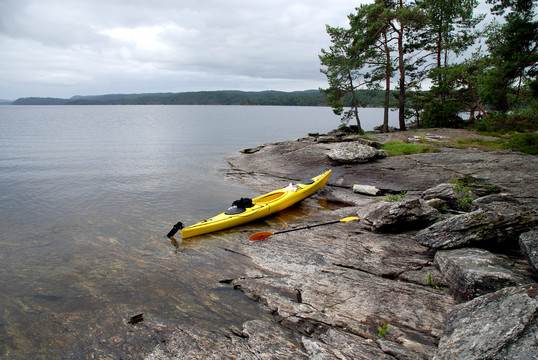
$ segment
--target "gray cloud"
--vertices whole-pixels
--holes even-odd
[[[330,45],[324,25],[346,25],[348,16],[361,1],[353,0],[267,0],[263,1],[235,0],[180,1],[164,0],[0,0],[0,98],[12,99],[27,96],[45,96],[66,97],[77,94],[88,94],[231,89],[252,90],[299,90],[325,86],[325,79],[319,72],[320,67],[318,57],[321,48]]]

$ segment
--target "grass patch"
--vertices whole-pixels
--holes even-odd
[[[467,138],[463,139],[459,139],[455,141],[451,141],[445,144],[446,146],[456,148],[476,148],[482,150],[488,151],[501,150],[506,148],[506,141],[503,139],[487,140],[479,138]]]
[[[489,140],[478,138],[469,138],[456,140],[443,143],[444,146],[463,149],[466,148],[475,148],[486,151],[493,151],[506,149],[510,149],[533,155],[538,154],[538,134],[534,133],[511,133],[503,135],[497,133],[493,133],[483,133],[483,135],[493,136],[497,136],[499,139]]]
[[[440,152],[437,148],[427,145],[413,144],[406,143],[399,141],[393,141],[384,144],[381,148],[389,153],[389,156],[410,155],[410,154],[423,153]]]

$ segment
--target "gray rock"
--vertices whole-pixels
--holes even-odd
[[[524,256],[527,260],[535,276],[538,278],[538,230],[534,230],[521,234],[519,240],[520,247]]]
[[[246,154],[253,154],[261,150],[264,146],[263,145],[252,148],[247,148],[240,150],[241,153]]]
[[[438,251],[435,255],[435,261],[449,286],[453,297],[459,302],[467,301],[479,296],[494,292],[506,287],[528,284],[534,281],[522,275],[506,264],[498,257],[486,250],[473,248],[464,248],[462,249]]]
[[[343,142],[335,145],[327,154],[330,159],[342,163],[364,163],[378,158],[387,156],[385,152],[377,149],[371,146],[362,144],[358,142]]]
[[[326,135],[322,135],[316,138],[318,143],[333,143],[340,142],[342,138],[343,137],[330,136]]]
[[[426,204],[438,210],[443,210],[447,208],[448,207],[445,200],[444,200],[437,198],[434,198],[426,200]]]
[[[455,306],[448,314],[445,332],[440,340],[434,360],[459,360],[490,359],[494,360],[507,359],[535,359],[538,352],[538,284],[534,283],[529,285],[506,288],[497,292],[480,297],[466,303]]]
[[[438,249],[447,249],[474,244],[485,243],[497,243],[507,241],[511,241],[517,239],[521,233],[528,231],[537,225],[537,215],[535,210],[524,211],[518,207],[508,203],[492,203],[483,206],[481,209],[468,213],[458,215],[434,224],[418,233],[414,238],[420,243],[427,246]]]
[[[361,194],[370,195],[375,196],[380,194],[381,192],[382,191],[374,186],[368,185],[354,184],[353,187],[353,192]]]
[[[453,188],[453,184],[446,183],[442,183],[434,187],[428,189],[423,193],[422,197],[424,200],[441,199],[446,203],[449,208],[453,209],[457,209],[459,204],[458,203],[458,196]]]
[[[361,224],[366,228],[375,232],[388,232],[397,231],[401,232],[412,229],[428,226],[437,220],[440,215],[437,210],[427,205],[423,199],[407,199],[400,202],[386,202],[384,201],[371,204],[366,206],[359,211],[358,215],[361,219]]]

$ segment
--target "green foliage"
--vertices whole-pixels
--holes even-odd
[[[443,288],[435,283],[431,274],[431,272],[427,272],[427,285],[438,290],[443,290]]]
[[[329,88],[320,90],[327,96],[327,100],[336,115],[340,115],[343,123],[347,124],[349,120],[355,118],[359,133],[363,133],[360,122],[358,111],[359,103],[356,97],[356,90],[363,85],[362,80],[365,76],[356,70],[363,66],[363,57],[361,53],[355,50],[353,45],[354,39],[351,29],[327,26],[326,29],[331,39],[332,44],[328,50],[322,49],[319,58],[322,66],[325,66],[320,71],[327,76]],[[348,98],[351,98],[351,105],[348,111],[344,111],[344,107]]]
[[[378,326],[378,337],[382,338],[385,337],[388,330],[388,326],[389,324],[387,321],[383,320],[383,322],[381,326]]]
[[[407,195],[407,191],[403,191],[398,194],[387,194],[385,198],[385,201],[388,202],[398,202],[403,201],[403,200]]]
[[[423,153],[438,152],[439,150],[433,147],[428,145],[414,144],[405,143],[400,141],[391,141],[393,142],[388,142],[384,144],[381,148],[383,150],[388,151],[390,157],[391,156],[408,155],[418,153]]]
[[[534,133],[524,133],[522,134],[518,133],[510,134],[510,138],[508,142],[508,147],[512,149],[520,151],[525,153],[534,155],[538,154],[538,134]]]
[[[462,113],[469,113],[468,123],[476,122],[477,129],[493,131],[500,129],[536,131],[538,127],[538,23],[535,11],[537,2],[532,0],[486,0],[494,6],[490,9],[494,20],[487,26],[477,26],[486,16],[474,14],[479,0],[457,1],[421,0],[405,2],[377,0],[358,8],[356,13],[349,15],[351,28],[346,34],[353,39],[346,38],[347,43],[352,45],[344,56],[351,60],[358,56],[362,60],[355,64],[338,59],[347,66],[345,73],[363,81],[368,88],[384,88],[387,92],[395,78],[398,70],[398,97],[401,115],[416,119],[418,125],[428,127],[463,127],[465,124]],[[467,49],[476,44],[478,39],[484,40],[471,57],[462,58]],[[334,93],[341,109],[345,108],[344,91]],[[420,90],[426,82],[430,91]],[[400,128],[404,119],[400,119]]]
[[[434,98],[425,106],[421,115],[421,122],[423,127],[430,128],[445,127],[454,128],[461,127],[462,123],[462,119],[458,116],[462,109],[458,104],[453,102],[441,101],[436,98]]]
[[[454,180],[450,182],[454,185],[452,185],[452,189],[455,193],[457,198],[458,204],[458,209],[462,211],[470,211],[471,209],[474,196],[472,192],[472,187],[468,186],[465,181],[461,180]]]

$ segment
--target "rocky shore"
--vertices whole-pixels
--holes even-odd
[[[327,135],[313,134],[293,142],[263,145],[255,149],[247,149],[229,161],[232,166],[227,175],[261,192],[312,177],[328,169],[333,170],[327,186],[298,205],[304,215],[296,218],[291,228],[357,216],[361,220],[277,235],[258,242],[240,241],[226,247],[229,253],[243,258],[248,265],[234,277],[217,279],[263,305],[273,316],[273,321],[253,320],[223,333],[179,324],[168,333],[145,359],[534,359],[538,353],[538,214],[536,178],[538,157],[511,151],[486,152],[474,149],[454,149],[441,146],[443,137],[478,136],[462,130],[425,131],[419,136],[437,141],[440,152],[389,157],[377,148],[387,139],[386,134],[367,141],[337,132]],[[418,133],[409,132],[397,134],[411,142]]]

